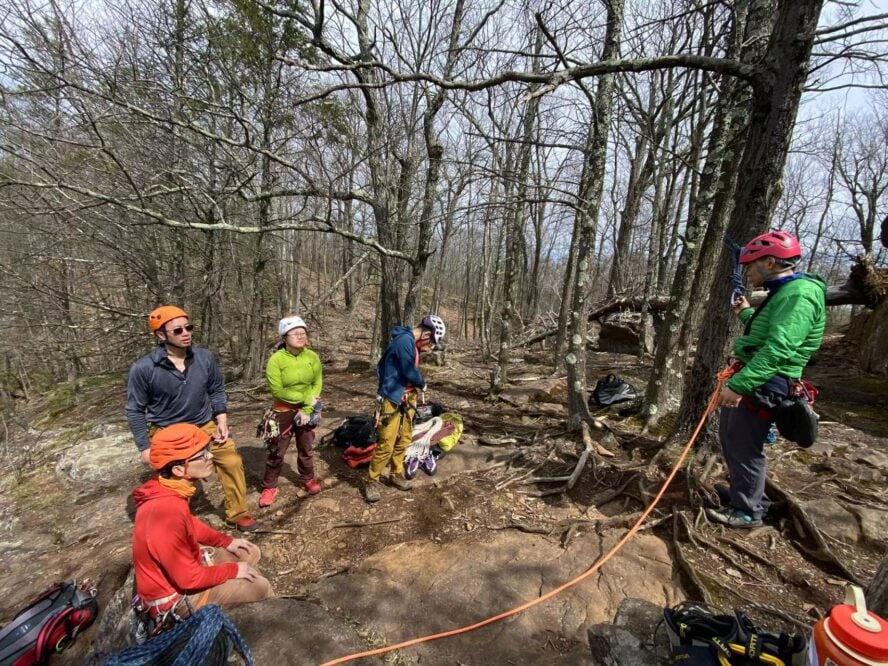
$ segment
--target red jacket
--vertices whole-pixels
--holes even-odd
[[[137,507],[133,538],[133,557],[135,573],[136,591],[143,600],[150,601],[160,599],[176,593],[189,594],[210,588],[237,577],[238,567],[235,562],[206,567],[202,565],[199,544],[225,548],[233,541],[232,537],[216,531],[192,515],[187,499],[153,479],[132,492]]]

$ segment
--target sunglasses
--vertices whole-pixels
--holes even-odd
[[[191,332],[196,328],[194,324],[189,323],[188,325],[176,327],[170,330],[166,330],[167,334],[172,334],[177,336],[181,335],[184,331]]]
[[[203,449],[199,452],[193,456],[187,459],[186,462],[197,462],[203,460],[209,460],[211,457],[211,453],[209,445]]]

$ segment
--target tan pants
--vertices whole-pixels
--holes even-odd
[[[207,604],[216,604],[224,608],[228,608],[265,599],[274,596],[270,583],[265,577],[260,576],[253,580],[241,579],[230,579],[219,585],[187,597],[194,611]],[[203,551],[211,551],[212,560],[210,566],[226,563],[243,561],[255,567],[258,563],[261,557],[260,549],[254,544],[250,543],[250,551],[247,556],[241,559],[224,548],[201,547]]]
[[[246,485],[243,464],[241,457],[237,451],[235,441],[229,437],[224,443],[217,444],[214,440],[211,445],[214,468],[218,476],[223,489],[226,517],[229,522],[235,522],[248,514],[246,502]],[[199,427],[211,436],[215,433],[216,425],[213,420]],[[149,425],[149,439],[161,428],[155,425]]]
[[[228,521],[234,522],[248,514],[246,502],[246,484],[243,463],[241,457],[237,451],[235,441],[229,437],[226,441],[220,444],[213,442],[211,448],[215,470],[218,476],[224,492],[226,517]],[[201,429],[211,435],[215,432],[216,426],[215,422],[211,421],[201,426]]]
[[[404,469],[403,464],[406,451],[412,440],[413,429],[412,420],[416,410],[417,396],[416,392],[410,392],[405,394],[404,402],[400,406],[387,399],[383,399],[378,428],[378,443],[369,467],[368,476],[369,480],[377,481],[389,465],[393,476],[403,476]]]

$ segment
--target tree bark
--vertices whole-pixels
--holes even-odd
[[[577,199],[586,205],[578,212],[576,223],[578,228],[577,257],[570,320],[570,335],[565,363],[568,376],[568,426],[573,429],[579,428],[582,421],[591,422],[587,399],[586,360],[587,354],[586,343],[588,302],[587,295],[592,259],[594,255],[599,209],[603,190],[608,138],[613,107],[615,80],[611,74],[599,77],[592,120],[589,130],[584,157],[584,173],[581,181],[587,186]],[[602,58],[606,60],[615,57],[619,52],[623,15],[623,0],[612,0],[608,5],[607,24]]]
[[[808,64],[823,0],[796,0],[780,3],[764,62],[764,73],[754,81],[749,130],[740,166],[736,196],[727,231],[733,239],[745,239],[766,230],[780,193],[781,179],[803,86],[808,74]],[[698,345],[693,367],[687,378],[677,425],[678,430],[690,428],[699,418],[714,387],[715,376],[724,359],[725,346],[734,317],[729,307],[730,285],[726,279],[713,282],[704,314],[706,325]],[[718,266],[720,275],[729,275],[731,268],[731,254],[723,248]]]

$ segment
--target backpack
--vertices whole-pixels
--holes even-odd
[[[363,449],[377,442],[377,432],[372,418],[361,415],[346,417],[341,424],[324,438],[325,441],[331,441],[340,448],[355,447]]]
[[[629,401],[636,399],[638,396],[637,390],[630,384],[626,382],[620,377],[614,374],[610,374],[605,377],[598,380],[592,393],[592,397],[597,405],[602,406],[607,406]]]
[[[0,662],[5,666],[28,666],[47,663],[51,654],[62,651],[71,645],[79,633],[93,622],[98,612],[95,589],[85,583],[78,584],[72,580],[55,584],[41,594],[15,616],[0,632]]]

